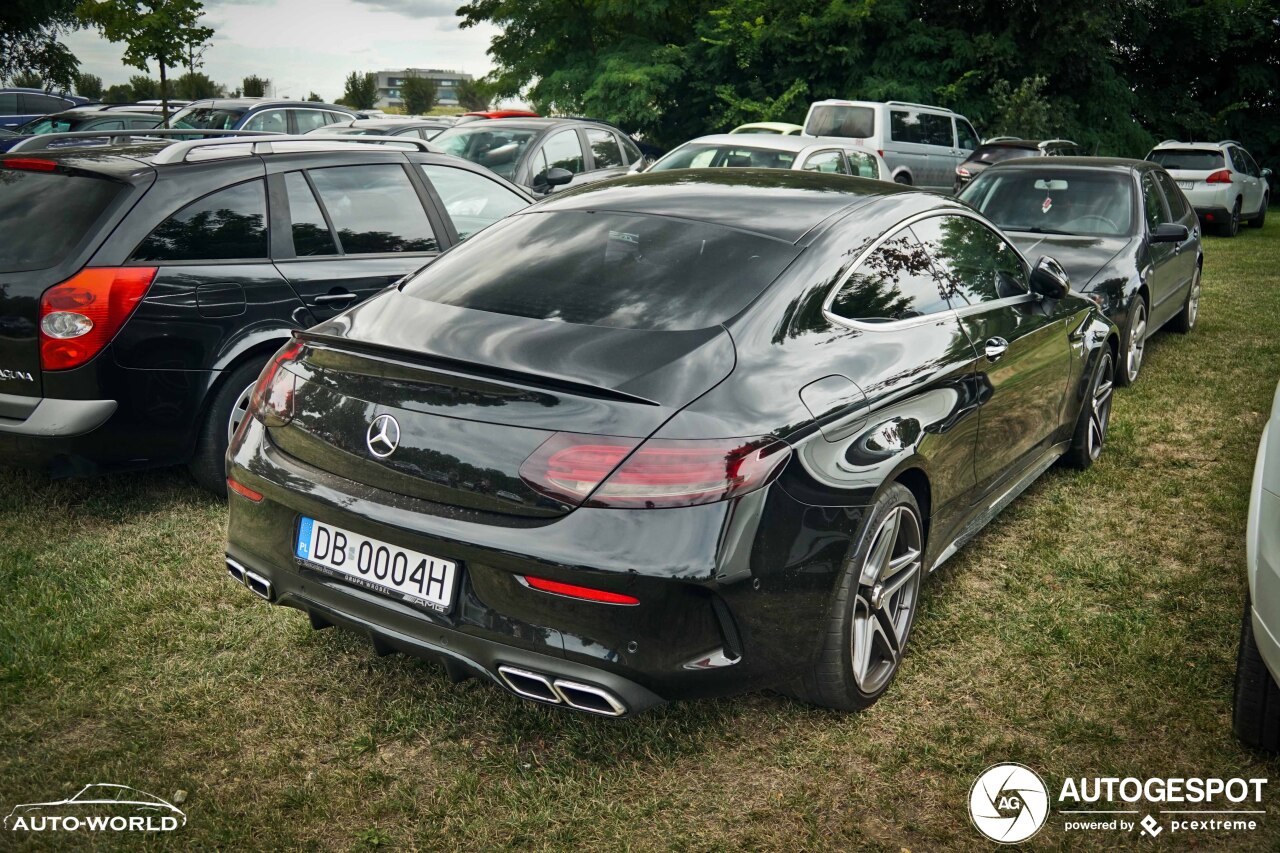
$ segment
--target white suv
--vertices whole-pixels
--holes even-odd
[[[1232,140],[1210,143],[1166,140],[1155,147],[1145,158],[1164,167],[1176,181],[1192,204],[1198,216],[1206,228],[1213,227],[1221,236],[1234,237],[1242,220],[1246,220],[1254,227],[1263,227],[1269,201],[1268,179],[1272,174],[1270,169],[1261,169],[1240,144]]]

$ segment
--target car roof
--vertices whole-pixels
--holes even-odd
[[[825,141],[821,138],[770,134],[736,134],[724,133],[704,136],[690,140],[680,146],[697,144],[714,145],[729,145],[740,147],[797,152],[816,146],[835,147],[842,147],[837,141]]]
[[[1111,171],[1156,170],[1160,169],[1159,165],[1149,161],[1135,159],[1080,156],[1069,156],[1067,157],[1037,158],[1009,160],[994,164],[990,168],[1008,169],[1085,168],[1100,171]]]
[[[439,127],[452,127],[446,122],[430,119],[358,119],[348,122],[342,122],[335,126],[382,128],[394,128],[409,129],[422,126]]]
[[[1218,151],[1227,145],[1234,144],[1239,144],[1230,141],[1214,142],[1193,142],[1165,141],[1153,147],[1153,150],[1182,149],[1205,150],[1211,150]]]
[[[70,94],[65,94],[54,92],[50,92],[40,88],[24,87],[5,87],[0,89],[0,93],[16,93],[37,94],[46,95],[72,101],[79,101],[85,103],[89,103],[88,99]]]
[[[286,99],[260,98],[213,98],[193,101],[186,107],[238,108],[250,109],[257,107],[306,107],[318,109],[332,109],[353,114],[356,112],[349,108],[327,103]]]
[[[1016,139],[999,140],[981,143],[977,148],[1017,148],[1027,150],[1039,150],[1040,141],[1036,140]]]
[[[157,114],[148,112],[132,112],[125,110],[102,110],[91,108],[74,108],[38,117],[42,119],[65,118],[80,118],[87,119],[91,118],[112,119],[122,117],[157,118]]]
[[[838,175],[789,170],[740,168],[675,170],[642,173],[594,183],[556,193],[527,210],[531,213],[559,210],[603,210],[670,217],[712,223],[796,243],[837,213],[880,197],[914,190],[891,183]]]
[[[499,127],[539,130],[561,125],[602,126],[602,122],[586,119],[547,117],[507,117],[467,123],[453,126],[461,128],[473,128],[477,129]]]

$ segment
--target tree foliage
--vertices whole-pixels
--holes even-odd
[[[483,78],[475,80],[460,80],[455,89],[459,105],[469,111],[481,111],[489,109],[493,101],[494,95],[493,86]]]
[[[1008,81],[998,79],[991,87],[994,114],[988,128],[988,135],[1014,136],[1030,139],[1044,139],[1052,134],[1052,106],[1042,93],[1047,81],[1043,76],[1026,78],[1016,87],[1010,85]]]
[[[346,77],[343,101],[347,106],[359,110],[368,110],[374,108],[378,97],[377,78],[375,74],[357,72],[353,71]]]
[[[103,81],[99,76],[87,73],[76,74],[75,83],[75,93],[81,96],[93,100],[101,100],[104,93]]]
[[[75,12],[79,0],[4,0],[0,5],[0,84],[10,84],[15,74],[24,71],[34,72],[60,90],[71,90],[79,62],[59,40],[63,33],[76,28],[80,25]]]
[[[437,87],[434,81],[428,78],[406,72],[406,77],[400,87],[400,92],[406,114],[419,115],[427,113],[435,106],[437,98]]]
[[[320,95],[312,91],[307,95],[306,101],[311,102],[324,102]]]
[[[134,75],[129,78],[127,87],[131,94],[130,100],[136,101],[149,100],[161,100],[176,98],[174,80],[167,80],[163,81],[143,75]]]
[[[271,81],[256,75],[251,75],[243,79],[241,90],[244,97],[265,97]]]
[[[128,85],[111,85],[106,91],[102,97],[102,102],[110,104],[121,104],[130,103],[135,100],[131,89]]]
[[[16,87],[41,89],[45,88],[43,75],[38,72],[29,70],[16,72],[12,77],[12,85]]]
[[[174,91],[177,98],[190,101],[201,99],[221,97],[224,91],[222,87],[205,74],[197,71],[189,71],[175,80]]]

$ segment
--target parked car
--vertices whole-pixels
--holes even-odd
[[[766,135],[719,134],[698,138],[680,145],[648,168],[649,172],[695,168],[771,168],[822,172],[889,180],[888,168],[876,152],[856,146],[846,139],[834,138],[822,140],[809,137]]]
[[[955,170],[954,192],[958,194],[966,184],[988,167],[996,163],[1014,159],[1045,156],[1080,156],[1085,153],[1077,143],[1065,139],[1033,140],[1001,137],[986,141],[973,151]]]
[[[344,107],[317,102],[295,101],[252,98],[227,98],[196,101],[174,114],[165,126],[177,129],[246,130],[298,134],[304,134],[319,127],[351,121],[359,117],[354,111]]]
[[[575,186],[625,174],[629,166],[643,158],[639,148],[626,134],[610,126],[585,120],[542,118],[505,118],[458,125],[441,132],[431,143],[450,154],[472,161],[525,188],[537,196],[544,196],[564,186]]]
[[[497,109],[466,112],[457,117],[457,123],[462,124],[482,120],[513,118],[536,118],[540,115],[534,111],[519,109]]]
[[[89,99],[68,94],[62,95],[50,93],[40,89],[16,87],[0,88],[0,128],[13,129],[43,115],[61,112],[91,103]]]
[[[804,124],[805,136],[835,136],[851,138],[861,145],[879,152],[889,166],[893,180],[904,184],[941,191],[952,190],[955,169],[979,144],[979,137],[967,119],[945,108],[896,101],[884,102],[825,100],[812,103]]]
[[[394,144],[318,137],[230,137],[220,139],[39,150],[0,155],[0,277],[0,459],[61,475],[187,463],[198,482],[214,491],[225,490],[223,458],[230,434],[243,417],[250,389],[267,359],[294,330],[327,320],[432,260],[438,253],[531,201],[521,190],[464,160],[416,150],[427,146],[419,140],[396,140]]]
[[[1247,520],[1246,559],[1248,590],[1244,608],[1235,679],[1233,725],[1236,736],[1246,745],[1271,752],[1280,751],[1280,685],[1277,680],[1280,669],[1280,390],[1278,386],[1268,422],[1264,426],[1253,474]]]
[[[83,132],[98,130],[147,129],[158,127],[160,116],[154,115],[116,111],[82,110],[71,110],[38,118],[18,127],[16,138],[0,140],[0,152],[7,151],[25,137],[54,133]]]
[[[1203,260],[1198,223],[1189,203],[1165,170],[1147,161],[1085,157],[1047,160],[1027,159],[1002,162],[984,171],[960,194],[960,199],[996,223],[1025,254],[1048,253],[1061,262],[1076,290],[1092,298],[1123,331],[1117,374],[1118,383],[1125,386],[1138,380],[1148,337],[1168,323],[1179,332],[1191,332],[1198,318]]]
[[[732,134],[766,134],[789,135],[800,135],[804,129],[801,125],[779,122],[756,122],[739,125],[728,132]]]
[[[163,116],[164,104],[159,100],[148,99],[132,103],[116,104],[93,104],[79,109],[91,109],[103,111],[126,111],[134,113],[144,113],[157,116]],[[173,115],[191,103],[190,101],[170,99],[167,103],[169,114]]]
[[[1184,143],[1167,139],[1152,150],[1145,158],[1160,165],[1171,174],[1193,205],[1197,215],[1207,227],[1214,227],[1220,236],[1233,237],[1237,234],[1241,220],[1247,220],[1252,227],[1263,227],[1269,203],[1269,180],[1273,171],[1259,167],[1250,154],[1237,142],[1230,140],[1214,143]]]
[[[340,136],[408,136],[429,141],[452,124],[433,120],[419,120],[404,118],[394,119],[361,119],[332,124],[317,128],[307,133]]]
[[[229,574],[272,603],[306,610],[315,628],[338,624],[372,637],[375,649],[440,659],[453,679],[481,676],[529,699],[608,716],[631,714],[665,700],[778,685],[812,703],[850,711],[870,705],[887,689],[907,648],[925,575],[948,558],[1055,460],[1088,467],[1101,453],[1109,419],[1116,330],[1091,301],[1073,295],[1051,259],[1030,263],[987,221],[955,200],[867,181],[780,169],[645,173],[557,195],[488,229],[420,272],[342,316],[294,337],[261,376],[250,415],[229,450],[230,506],[227,560]]]

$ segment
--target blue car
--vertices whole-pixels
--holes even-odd
[[[45,115],[61,112],[76,107],[92,103],[89,99],[72,95],[56,95],[37,88],[0,88],[0,128],[12,129]]]
[[[229,130],[247,130],[299,134],[337,123],[353,121],[358,118],[356,112],[347,108],[326,103],[256,98],[223,98],[195,101],[172,116],[167,126],[176,129]]]

